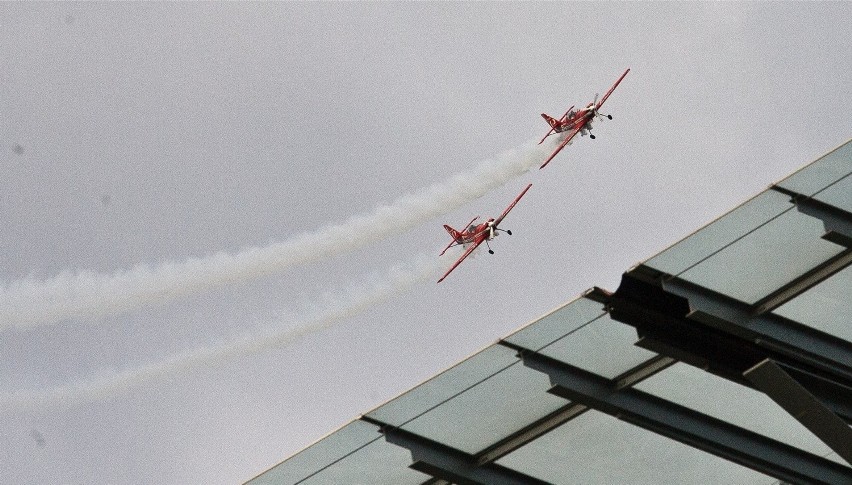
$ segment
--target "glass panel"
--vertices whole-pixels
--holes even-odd
[[[705,414],[719,419],[820,456],[827,455],[831,450],[806,428],[788,414],[765,394],[721,378],[683,363],[679,363],[637,384],[636,388]]]
[[[807,196],[811,196],[852,172],[852,141],[849,141],[828,154],[798,171],[779,183],[777,185]]]
[[[769,483],[772,479],[762,474],[596,411],[588,411],[556,429],[497,461],[497,463],[554,484],[596,484],[727,483]]]
[[[766,191],[713,222],[649,260],[645,264],[667,274],[677,275],[752,231],[757,227],[766,223],[781,214],[792,209],[789,197],[775,191]]]
[[[595,373],[608,378],[613,378],[658,355],[634,345],[638,338],[634,328],[615,321],[606,315],[542,349],[540,353]]]
[[[790,210],[684,272],[680,276],[697,284],[730,296],[747,303],[752,304],[844,250],[843,247],[821,239],[825,231],[821,220]]]
[[[316,474],[303,482],[304,485],[336,485],[343,484],[364,485],[387,484],[414,485],[421,484],[433,477],[409,468],[412,461],[411,453],[407,449],[388,443],[383,438],[373,442]]]
[[[400,426],[460,393],[515,363],[519,361],[515,352],[505,347],[497,345],[493,345],[480,352],[413,389],[370,412],[366,415],[382,422],[396,426]]]
[[[826,203],[845,210],[852,213],[852,175],[848,175],[843,179],[825,189],[814,196],[814,198]]]
[[[552,386],[547,375],[530,369],[518,362],[403,426],[407,430],[469,453],[475,454],[541,418],[569,404],[569,401],[547,393]]]
[[[579,298],[559,308],[526,326],[504,339],[506,341],[530,350],[538,350],[604,314],[602,304],[586,298]]]
[[[341,458],[350,454],[374,441],[381,439],[377,427],[365,422],[356,420],[348,424],[295,455],[281,463],[249,482],[253,485],[295,483],[330,465]]]
[[[852,288],[852,265],[839,272],[795,298],[774,310],[774,313],[839,337],[852,342],[852,323],[849,318],[852,313],[852,298],[850,298],[850,288]]]

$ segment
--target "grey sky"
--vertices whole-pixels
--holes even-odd
[[[495,240],[495,256],[483,254],[461,266],[440,286],[429,279],[328,329],[271,350],[189,370],[93,402],[0,410],[0,483],[234,483],[248,479],[343,424],[594,285],[615,289],[622,271],[657,252],[807,162],[847,140],[852,132],[852,45],[848,33],[852,10],[849,3],[546,3],[498,4],[368,3],[2,3],[0,7],[0,221],[0,279],[6,285],[25,278],[46,279],[68,270],[105,273],[270,244],[364,213],[542,136],[547,128],[539,113],[556,115],[603,92],[627,66],[632,70],[605,106],[615,120],[596,125],[597,140],[578,139],[546,168],[516,179],[457,210],[366,247],[267,276],[96,319],[72,319],[31,330],[7,330],[0,341],[0,391],[43,389],[157,362],[246,333],[261,333],[293,325],[293,319],[343,303],[350,289],[424,253],[436,255],[448,241],[440,224],[461,225],[475,215],[494,216],[529,182],[535,185],[504,223],[516,235]]]

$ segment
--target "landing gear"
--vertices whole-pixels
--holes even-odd
[[[612,116],[613,115],[607,115],[607,118],[610,120],[614,119],[612,117]]]
[[[512,234],[511,230],[508,230],[506,231],[508,235],[512,235]]]
[[[489,248],[488,253],[493,255],[494,253],[494,251],[490,249]]]
[[[596,138],[595,135],[590,133],[589,135],[590,139],[594,139]]]

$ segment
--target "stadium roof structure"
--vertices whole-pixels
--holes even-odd
[[[727,483],[852,483],[852,181],[852,140],[836,149],[655,256],[627,271],[615,293],[595,288],[420,385],[355,420],[248,482],[252,484],[477,484],[722,482]]]

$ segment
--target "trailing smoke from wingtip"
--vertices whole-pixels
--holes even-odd
[[[290,239],[263,247],[250,247],[233,254],[221,252],[203,257],[195,257],[179,262],[165,262],[155,266],[144,264],[109,274],[90,271],[65,272],[48,279],[23,279],[4,284],[0,289],[0,331],[13,328],[23,329],[56,323],[69,318],[90,319],[112,314],[118,314],[147,305],[162,304],[180,297],[229,284],[243,282],[283,271],[295,265],[308,263],[349,251],[406,231],[425,221],[454,210],[517,177],[537,165],[559,140],[554,140],[538,146],[533,140],[519,148],[481,162],[473,169],[455,174],[443,182],[434,184],[414,193],[406,194],[367,213],[355,215],[343,222],[300,234]]]
[[[192,349],[176,354],[161,361],[138,367],[118,371],[110,370],[103,371],[90,378],[40,390],[18,390],[0,393],[0,410],[27,409],[44,406],[61,406],[70,407],[111,398],[133,389],[158,382],[198,368],[212,366],[264,351],[287,346],[297,340],[344,322],[350,318],[394,296],[410,289],[419,282],[430,281],[452,262],[451,256],[442,257],[421,255],[408,263],[395,265],[382,274],[366,278],[365,281],[335,293],[329,293],[316,304],[317,309],[296,319],[288,324],[279,324],[273,329],[261,334],[245,335],[223,343]]]

